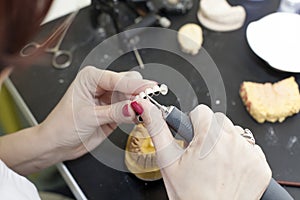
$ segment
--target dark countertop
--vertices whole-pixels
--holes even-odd
[[[235,124],[251,129],[254,134],[258,144],[262,146],[273,172],[273,177],[278,180],[300,181],[300,163],[299,156],[300,152],[299,129],[300,115],[292,116],[282,123],[270,123],[258,124],[249,116],[242,103],[238,93],[240,85],[245,80],[261,82],[274,82],[293,75],[300,84],[300,75],[276,71],[252,52],[247,43],[245,35],[247,24],[277,10],[280,1],[269,1],[231,0],[231,4],[243,4],[247,11],[247,18],[245,26],[236,31],[225,33],[213,32],[203,28],[204,40],[203,46],[213,59],[218,67],[225,85],[227,100],[227,114]],[[63,43],[62,48],[71,48],[75,56],[71,67],[63,70],[54,69],[50,63],[50,57],[46,57],[31,67],[15,71],[11,79],[38,122],[43,121],[62,96],[76,75],[85,56],[99,43],[104,39],[92,29],[89,19],[90,8],[85,8],[79,13]],[[88,154],[76,160],[64,162],[83,191],[89,199],[167,199],[162,181],[150,182],[145,182],[136,178],[132,174],[118,171],[104,165],[91,155]],[[140,51],[145,63],[151,63],[156,62],[171,66],[184,74],[196,91],[199,102],[211,105],[210,98],[207,94],[208,90],[200,76],[194,76],[192,71],[187,70],[189,64],[184,59],[176,57],[168,52],[149,49],[145,49]],[[138,64],[131,52],[114,61],[108,68],[118,71],[130,69]],[[197,22],[195,14],[198,8],[197,3],[190,13],[184,16],[170,16],[172,23],[171,29],[177,30],[182,25],[188,22]],[[118,128],[108,139],[118,146],[124,148],[127,136]],[[62,21],[58,20],[44,26],[36,41],[41,41],[57,23]],[[290,187],[286,189],[295,197],[300,196],[300,189]],[[105,143],[97,148],[96,152],[105,151],[107,147]],[[178,104],[174,95],[170,95],[168,102]],[[114,159],[123,161],[122,155],[115,155]]]

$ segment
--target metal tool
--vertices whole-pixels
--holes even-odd
[[[144,63],[140,54],[139,53],[139,52],[135,46],[133,49],[133,51],[134,53],[137,61],[141,69],[144,69],[145,67]]]
[[[166,17],[162,17],[157,13],[150,10],[146,11],[140,8],[140,3],[145,4],[145,5],[141,7],[147,7],[146,4],[149,1],[134,1],[130,0],[124,1],[112,0],[108,1],[102,0],[92,0],[93,9],[92,12],[92,23],[95,28],[104,32],[105,35],[108,36],[113,33],[114,34],[119,33],[123,31],[127,31],[127,33],[119,35],[120,43],[122,49],[127,52],[132,50],[140,68],[144,70],[144,63],[139,51],[137,47],[137,43],[138,43],[135,39],[142,30],[136,31],[129,31],[126,30],[147,27],[155,25],[159,25],[165,28],[169,27],[171,23]],[[112,22],[109,24],[113,25],[115,30],[111,30],[111,27],[107,27],[107,21]],[[158,11],[163,5],[159,4],[160,8],[156,10]],[[106,19],[109,15],[110,20]],[[156,5],[151,7],[156,8],[157,4]]]
[[[127,45],[127,49],[132,50],[139,65],[141,69],[144,69],[145,66],[142,58],[137,48],[136,47],[136,43],[138,43],[138,39],[137,41],[136,39],[143,29],[137,29],[139,28],[148,27],[154,25],[158,20],[157,16],[154,14],[152,13],[145,16],[139,21],[130,26],[128,26],[125,30],[126,31],[123,35],[125,36],[122,39],[123,42],[126,47]],[[135,30],[133,31],[127,31],[128,30]]]
[[[167,107],[163,105],[160,104],[151,97],[147,96],[150,101],[159,108],[162,112],[163,117],[170,128],[174,130],[173,135],[175,136],[176,132],[177,133],[185,140],[189,143],[190,142],[191,142],[194,136],[193,127],[190,118],[184,113],[176,107],[175,106],[171,106]]]
[[[72,52],[68,50],[60,50],[60,46],[70,26],[74,20],[79,10],[77,10],[70,14],[69,16],[65,21],[57,30],[51,37],[41,44],[35,42],[31,42],[21,49],[20,54],[20,55],[24,57],[32,55],[40,48],[44,47],[49,41],[54,39],[54,37],[57,37],[57,33],[61,32],[61,35],[58,40],[54,47],[50,48],[45,48],[45,52],[54,54],[53,55],[52,62],[53,67],[57,68],[58,69],[63,69],[69,67],[72,61]],[[59,61],[60,58],[64,60],[61,62]]]
[[[146,1],[146,4],[149,9],[150,10],[156,12],[161,12],[177,14],[186,14],[193,6],[193,0],[143,0]]]

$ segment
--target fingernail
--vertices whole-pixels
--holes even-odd
[[[134,100],[131,104],[132,109],[134,110],[137,115],[141,115],[142,114],[144,110],[143,110],[142,106],[135,101]]]
[[[127,104],[125,105],[124,105],[122,109],[122,113],[125,117],[129,117],[130,115],[128,107],[128,104]]]

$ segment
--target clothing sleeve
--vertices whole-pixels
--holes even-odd
[[[11,200],[17,200],[15,199],[22,200],[40,200],[37,189],[35,187],[30,181],[25,178],[25,177],[21,176],[10,169],[0,160],[0,199]]]
[[[290,196],[290,194],[282,187],[272,178],[270,182],[268,187],[264,193],[261,199],[262,200],[293,200],[294,198]]]

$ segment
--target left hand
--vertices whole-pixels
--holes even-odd
[[[49,135],[50,141],[55,147],[53,148],[58,149],[58,154],[62,156],[59,160],[67,160],[76,158],[92,150],[97,146],[121,123],[132,123],[136,115],[129,104],[129,96],[136,95],[148,88],[157,84],[153,81],[143,80],[141,75],[137,72],[126,72],[118,73],[110,71],[101,70],[94,67],[89,66],[80,71],[76,78],[69,88],[60,102],[47,118],[40,126],[41,132],[45,132]]]

